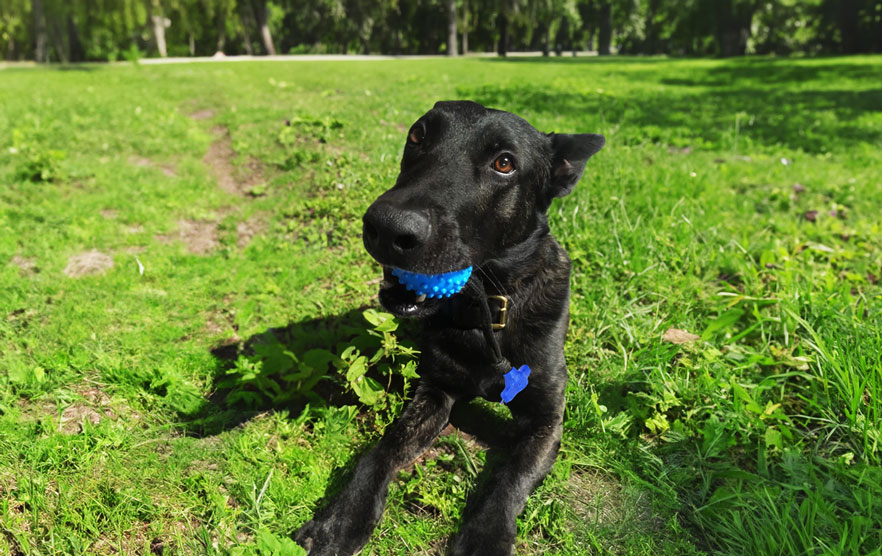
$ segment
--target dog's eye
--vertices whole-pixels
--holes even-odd
[[[500,173],[507,174],[511,173],[515,169],[514,165],[514,161],[513,157],[509,154],[503,154],[496,158],[492,165],[493,169]]]
[[[420,144],[425,137],[425,128],[423,124],[418,123],[412,127],[408,136],[408,142],[414,144]]]

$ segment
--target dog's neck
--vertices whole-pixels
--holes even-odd
[[[549,291],[561,291],[561,284],[568,284],[570,263],[564,251],[550,234],[547,228],[535,230],[527,239],[508,249],[501,255],[477,265],[468,284],[462,292],[443,305],[437,316],[429,319],[430,328],[449,326],[465,329],[486,327],[491,323],[501,324],[514,315],[523,316],[532,299],[548,295]],[[488,305],[492,313],[490,322],[483,307]],[[499,296],[507,298],[504,302]],[[562,291],[568,291],[565,285]],[[508,315],[500,314],[504,310]]]
[[[503,295],[512,298],[521,297],[524,289],[530,289],[531,284],[542,277],[544,268],[557,265],[561,250],[546,225],[541,225],[523,241],[509,248],[498,256],[484,262],[476,267],[477,277],[483,281],[487,295]]]

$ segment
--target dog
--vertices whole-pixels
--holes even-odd
[[[513,434],[505,458],[479,492],[468,500],[461,528],[449,544],[448,553],[457,556],[513,555],[517,519],[534,487],[545,477],[557,456],[561,437],[567,372],[563,349],[569,320],[569,278],[572,265],[566,253],[550,233],[546,215],[553,199],[570,193],[580,179],[587,162],[606,143],[603,135],[542,133],[516,115],[468,101],[446,101],[437,103],[409,129],[397,182],[368,208],[363,218],[363,239],[367,252],[384,267],[378,301],[396,316],[420,319],[422,331],[419,366],[420,381],[412,398],[378,443],[358,461],[345,488],[296,532],[293,538],[313,556],[345,556],[362,549],[381,518],[389,484],[396,472],[423,453],[447,424],[454,403],[480,397],[495,402],[505,401],[512,415]],[[418,277],[431,277],[472,268],[463,288],[428,295],[401,278],[401,269]]]

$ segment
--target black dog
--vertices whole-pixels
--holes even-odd
[[[366,543],[382,515],[387,488],[396,471],[422,454],[448,422],[453,402],[481,397],[498,402],[506,382],[503,376],[515,366],[529,365],[529,383],[509,403],[515,430],[506,459],[467,506],[462,527],[450,547],[450,554],[488,556],[513,554],[517,519],[530,493],[554,463],[560,444],[567,373],[563,350],[568,320],[570,259],[549,232],[546,213],[553,198],[569,194],[579,180],[588,159],[603,147],[604,136],[591,134],[571,135],[541,133],[520,117],[471,102],[439,102],[413,125],[408,135],[397,183],[370,206],[364,217],[363,239],[368,252],[385,267],[379,294],[381,304],[396,315],[421,318],[424,328],[419,369],[421,380],[412,400],[379,443],[359,461],[347,486],[294,535],[312,556],[352,555]],[[429,299],[408,290],[392,274],[393,267],[431,276],[472,266],[474,270],[464,289],[449,298]]]

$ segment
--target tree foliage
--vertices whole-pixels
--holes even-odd
[[[309,53],[360,53],[433,54],[451,51],[450,33],[455,29],[459,38],[458,51],[540,50],[546,53],[588,49],[608,53],[726,56],[749,54],[834,53],[882,52],[882,0],[3,0],[0,4],[0,59],[62,62],[127,58],[148,55],[186,56],[224,54]]]

